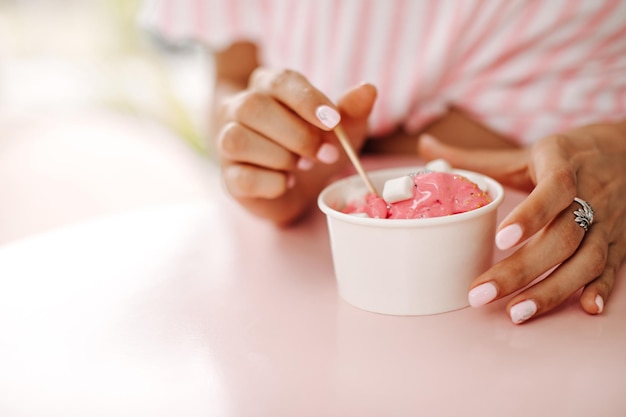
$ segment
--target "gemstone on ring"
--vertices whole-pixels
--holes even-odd
[[[575,216],[575,222],[586,231],[588,231],[593,222],[594,218],[594,211],[589,203],[581,199],[576,197],[573,202],[580,204],[582,208],[574,211],[573,213]]]

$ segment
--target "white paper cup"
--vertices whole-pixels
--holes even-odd
[[[356,175],[332,183],[321,192],[318,199],[318,206],[327,217],[334,267],[339,293],[344,300],[358,308],[373,312],[394,315],[428,315],[460,309],[469,305],[467,295],[471,281],[490,267],[492,262],[497,214],[497,209],[503,201],[504,194],[502,186],[494,180],[481,174],[462,170],[452,171],[486,185],[488,193],[493,201],[486,206],[464,213],[441,217],[421,219],[372,219],[341,213],[345,205],[368,192],[363,180]],[[370,172],[369,176],[377,190],[381,191],[386,180],[419,171],[422,167],[403,167]]]

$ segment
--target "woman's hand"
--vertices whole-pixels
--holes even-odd
[[[602,312],[614,286],[616,273],[626,255],[626,122],[614,124],[600,124],[587,126],[544,138],[530,148],[503,151],[465,150],[444,145],[426,136],[419,141],[419,152],[426,159],[445,158],[455,167],[482,172],[511,187],[529,192],[529,196],[503,220],[498,229],[496,244],[501,249],[507,249],[525,241],[518,250],[475,279],[469,293],[470,304],[476,307],[524,289],[508,301],[507,310],[513,323],[520,323],[550,311],[582,288],[580,303],[583,309],[590,314],[598,314]],[[587,201],[595,212],[593,223],[587,231],[576,222],[574,213],[583,207],[574,201],[575,197]],[[529,285],[545,273],[549,273],[545,278]]]
[[[231,195],[252,212],[281,224],[290,222],[297,218],[310,206],[326,181],[343,166],[344,158],[332,130],[340,121],[355,141],[355,147],[360,147],[364,139],[367,120],[377,93],[372,85],[362,85],[348,92],[341,98],[336,106],[301,74],[290,70],[275,71],[259,67],[252,73],[247,89],[224,100],[218,106],[216,119],[219,124],[217,138],[217,149],[221,163],[224,182]]]

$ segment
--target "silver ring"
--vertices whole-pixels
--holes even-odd
[[[574,198],[574,202],[580,204],[582,208],[574,211],[573,213],[575,216],[575,222],[586,231],[587,231],[592,224],[594,219],[594,211],[589,203],[579,198]]]

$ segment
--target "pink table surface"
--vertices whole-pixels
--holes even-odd
[[[283,231],[246,214],[220,191],[216,180],[214,199],[171,205],[158,205],[68,226],[0,247],[0,416],[392,416],[626,416],[626,267],[622,267],[615,291],[602,316],[586,316],[574,298],[552,314],[521,326],[513,325],[504,311],[505,299],[480,309],[469,308],[435,316],[395,317],[360,311],[341,300],[336,291],[325,219],[317,211],[301,225]],[[500,218],[518,202],[522,195],[509,192],[500,212]],[[399,165],[398,160],[386,160],[368,167]]]

